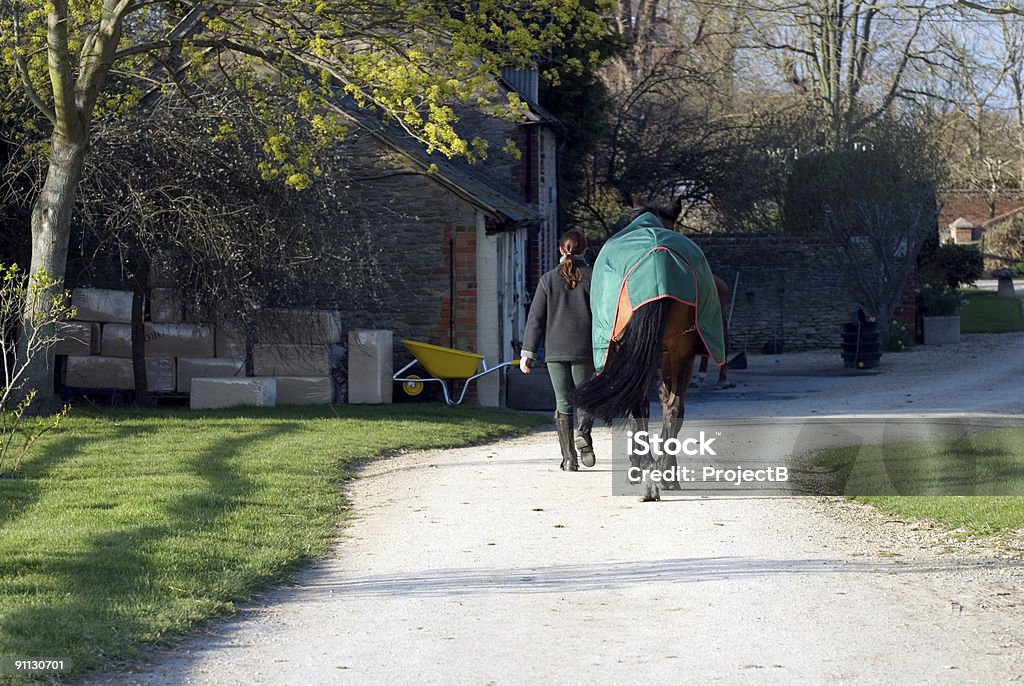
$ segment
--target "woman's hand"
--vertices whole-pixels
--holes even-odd
[[[524,357],[520,358],[520,369],[522,373],[527,374],[531,372],[529,364],[531,359]]]

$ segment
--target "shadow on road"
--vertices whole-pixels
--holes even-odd
[[[478,594],[511,593],[555,593],[611,589],[647,582],[686,583],[728,580],[765,578],[780,575],[856,574],[921,575],[945,572],[963,572],[966,563],[953,561],[948,564],[924,564],[816,559],[794,559],[768,560],[733,557],[687,558],[640,562],[628,562],[581,565],[558,565],[536,568],[492,569],[455,569],[415,572],[409,574],[372,576],[340,581],[312,581],[302,586],[302,595],[307,598],[320,594],[338,594],[351,597],[452,597]],[[1005,560],[978,565],[988,570],[995,568],[1024,569],[1024,561]]]

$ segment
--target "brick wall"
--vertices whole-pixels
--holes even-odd
[[[527,291],[532,294],[535,290],[541,276],[555,266],[558,260],[557,243],[561,233],[558,224],[557,195],[557,137],[549,130],[535,126],[520,128],[516,133],[516,143],[524,153],[519,165],[513,169],[513,181],[527,200],[536,204],[541,215],[541,222],[530,235],[528,247],[527,280]]]
[[[941,194],[939,200],[942,204],[938,221],[939,231],[947,235],[949,225],[961,216],[976,225],[981,225],[991,218],[1024,206],[1024,192],[1007,189],[1000,193],[996,199],[994,215],[992,215],[983,193],[976,191],[946,191]]]
[[[440,315],[434,335],[434,340],[445,346],[470,351],[477,351],[477,260],[476,227],[471,224],[456,225],[448,224],[444,229],[442,272],[447,283],[451,273],[449,256],[454,258],[454,340],[452,336],[452,301],[450,291],[441,300]]]
[[[542,248],[547,245],[548,251],[541,255],[541,263],[542,273],[555,267],[559,259],[557,245],[561,232],[558,222],[557,138],[552,130],[545,128],[537,128],[536,132],[538,144],[537,180],[538,194],[537,204],[542,218],[542,225],[540,233]]]
[[[364,265],[362,274],[352,280],[365,284],[355,289],[343,284],[326,284],[316,303],[285,303],[281,304],[308,305],[340,310],[344,330],[368,328],[393,330],[396,342],[396,364],[401,365],[413,359],[398,342],[405,337],[463,350],[477,351],[480,343],[478,316],[478,296],[481,291],[494,300],[498,292],[492,256],[482,263],[490,267],[486,286],[477,281],[480,263],[478,236],[484,232],[477,207],[447,189],[429,175],[365,132],[353,130],[337,147],[336,155],[345,162],[336,166],[346,175],[345,193],[336,199],[330,221],[345,241],[342,252],[358,255]],[[507,137],[517,135],[523,144],[530,130],[487,117],[479,125],[491,142],[489,158],[477,170],[511,193],[533,186],[532,196],[537,195],[537,182],[526,180],[525,172],[538,170],[535,157],[517,161],[499,150]],[[332,259],[326,253],[316,259]],[[494,364],[494,352],[487,359]],[[549,254],[553,245],[544,246]]]

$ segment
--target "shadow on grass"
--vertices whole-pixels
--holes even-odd
[[[198,546],[183,555],[163,547],[171,538],[185,546],[203,532],[215,531],[219,519],[247,503],[256,486],[232,464],[234,458],[253,442],[268,441],[295,430],[299,425],[282,421],[257,433],[220,439],[192,461],[191,469],[206,482],[203,491],[174,498],[163,511],[167,523],[107,531],[92,537],[85,552],[60,555],[43,562],[45,575],[60,579],[65,593],[57,603],[33,604],[8,613],[0,621],[3,643],[12,654],[27,656],[54,655],[54,646],[64,646],[62,657],[70,658],[75,675],[110,661],[139,656],[142,641],[159,639],[167,630],[168,622],[180,631],[195,621],[226,610],[233,599],[223,584],[214,584],[204,598],[204,585],[198,582],[192,590],[171,587],[168,581],[199,579],[215,562]],[[216,569],[231,573],[230,560],[220,560]],[[177,624],[160,616],[172,613],[183,617]],[[245,579],[249,586],[258,585],[265,579]],[[169,573],[165,569],[168,559],[178,568]],[[55,444],[50,450],[58,451],[62,444]],[[164,556],[163,565],[155,558]]]
[[[241,407],[225,409],[196,411],[184,409],[152,410],[113,410],[99,415],[108,418],[162,418],[200,423],[211,420],[229,420],[248,419],[271,420],[436,420],[457,424],[480,421],[493,421],[500,420],[527,425],[536,424],[538,420],[534,414],[499,408],[468,406],[451,406],[441,403],[407,403],[388,405],[323,405],[268,407]]]
[[[113,431],[109,433],[85,436],[68,433],[37,444],[34,451],[11,478],[0,478],[0,530],[39,500],[46,479],[56,467],[87,452],[86,448],[93,444],[136,436],[143,431],[149,432],[154,429],[122,426],[112,427]]]
[[[1024,496],[1024,465],[1021,461],[1018,448],[1009,443],[997,446],[981,444],[975,445],[968,439],[949,443],[934,452],[923,453],[914,451],[914,446],[881,446],[869,451],[867,458],[858,450],[850,448],[826,451],[819,455],[813,454],[798,460],[799,467],[792,470],[793,481],[809,492],[821,495],[869,496],[897,495],[960,496]]]
[[[1004,495],[1017,496],[1024,495],[1024,467],[1017,456],[1017,450],[1006,443],[997,447],[973,444],[969,438],[957,441],[937,452],[934,456],[899,459],[899,451],[890,451],[886,453],[885,465],[889,483],[898,495],[938,495],[953,496]],[[889,452],[896,453],[889,457]]]

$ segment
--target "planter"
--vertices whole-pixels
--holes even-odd
[[[1016,297],[1016,295],[1013,278],[1005,276],[1001,276],[998,278],[997,295],[1001,297]]]
[[[960,316],[923,316],[923,343],[929,345],[956,344],[960,343]]]
[[[846,368],[869,369],[878,365],[882,352],[881,333],[876,321],[868,321],[863,323],[848,323],[843,325],[842,334],[842,358]]]

